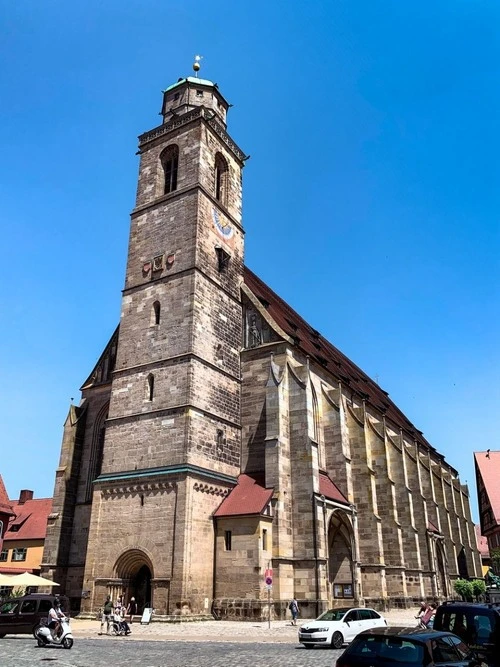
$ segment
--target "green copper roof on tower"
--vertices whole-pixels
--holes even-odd
[[[161,92],[165,93],[187,82],[202,86],[207,86],[217,88],[217,85],[210,81],[196,77],[189,76],[191,77],[182,78],[174,84],[171,85]]]

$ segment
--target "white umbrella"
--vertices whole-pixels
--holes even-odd
[[[6,586],[13,585],[15,585],[10,583],[12,578],[12,576],[11,575],[7,575],[0,573],[0,585]]]
[[[59,586],[59,584],[43,577],[42,577],[26,572],[18,575],[15,575],[9,578],[9,585],[16,586],[49,586],[47,587]]]

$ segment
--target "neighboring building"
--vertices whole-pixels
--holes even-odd
[[[7,495],[3,481],[3,480],[0,474],[0,553],[2,550],[3,540],[6,532],[10,518],[13,516],[13,510]]]
[[[480,525],[475,525],[476,533],[476,538],[478,549],[480,554],[482,571],[482,575],[486,576],[492,564],[488,546],[488,542],[486,537],[481,534],[481,529]]]
[[[33,490],[22,490],[17,501],[9,500],[13,512],[4,539],[0,557],[0,574],[20,574],[26,571],[36,574],[40,574],[48,517],[51,511],[52,503],[52,498],[33,499]]]
[[[479,513],[481,534],[487,539],[488,547],[490,554],[495,549],[500,549],[500,451],[488,451],[476,452],[474,454]]]
[[[425,596],[447,597],[454,577],[482,574],[466,486],[460,483],[458,474],[372,379],[320,335],[243,264],[244,236],[241,213],[242,171],[247,156],[226,132],[227,102],[213,82],[191,77],[179,80],[163,93],[163,124],[139,137],[140,164],[136,206],[133,210],[121,322],[85,383],[79,407],[72,404],[66,421],[43,562],[43,574],[61,583],[73,606],[91,612],[102,605],[106,595],[135,595],[140,607],[153,605],[156,615],[217,613],[222,616],[261,618],[267,614],[266,571],[272,570],[273,614],[284,617],[289,599],[298,598],[303,616],[313,616],[326,607],[345,604],[408,605]],[[271,257],[279,240],[266,239],[266,252]]]

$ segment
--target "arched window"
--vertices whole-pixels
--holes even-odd
[[[163,170],[164,180],[164,189],[163,193],[166,194],[173,192],[177,189],[178,156],[179,152],[177,145],[170,145],[161,153],[161,162]]]
[[[159,301],[155,301],[153,304],[152,311],[151,324],[155,325],[159,325],[160,321],[161,306]]]
[[[221,153],[217,153],[215,157],[215,196],[218,201],[227,206],[228,184],[228,163],[222,155]]]
[[[149,374],[147,380],[147,400],[152,401],[154,396],[154,376],[153,374]]]
[[[88,503],[92,498],[93,486],[93,481],[101,474],[105,435],[105,423],[108,416],[108,410],[109,406],[107,403],[100,411],[96,419],[95,425],[93,430],[89,464],[85,493],[85,499]]]

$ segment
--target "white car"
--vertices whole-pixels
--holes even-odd
[[[337,649],[350,642],[362,631],[374,628],[387,626],[386,620],[376,611],[370,608],[340,608],[329,610],[320,615],[316,620],[311,621],[300,627],[298,634],[299,641],[309,650],[316,645],[331,646]]]

